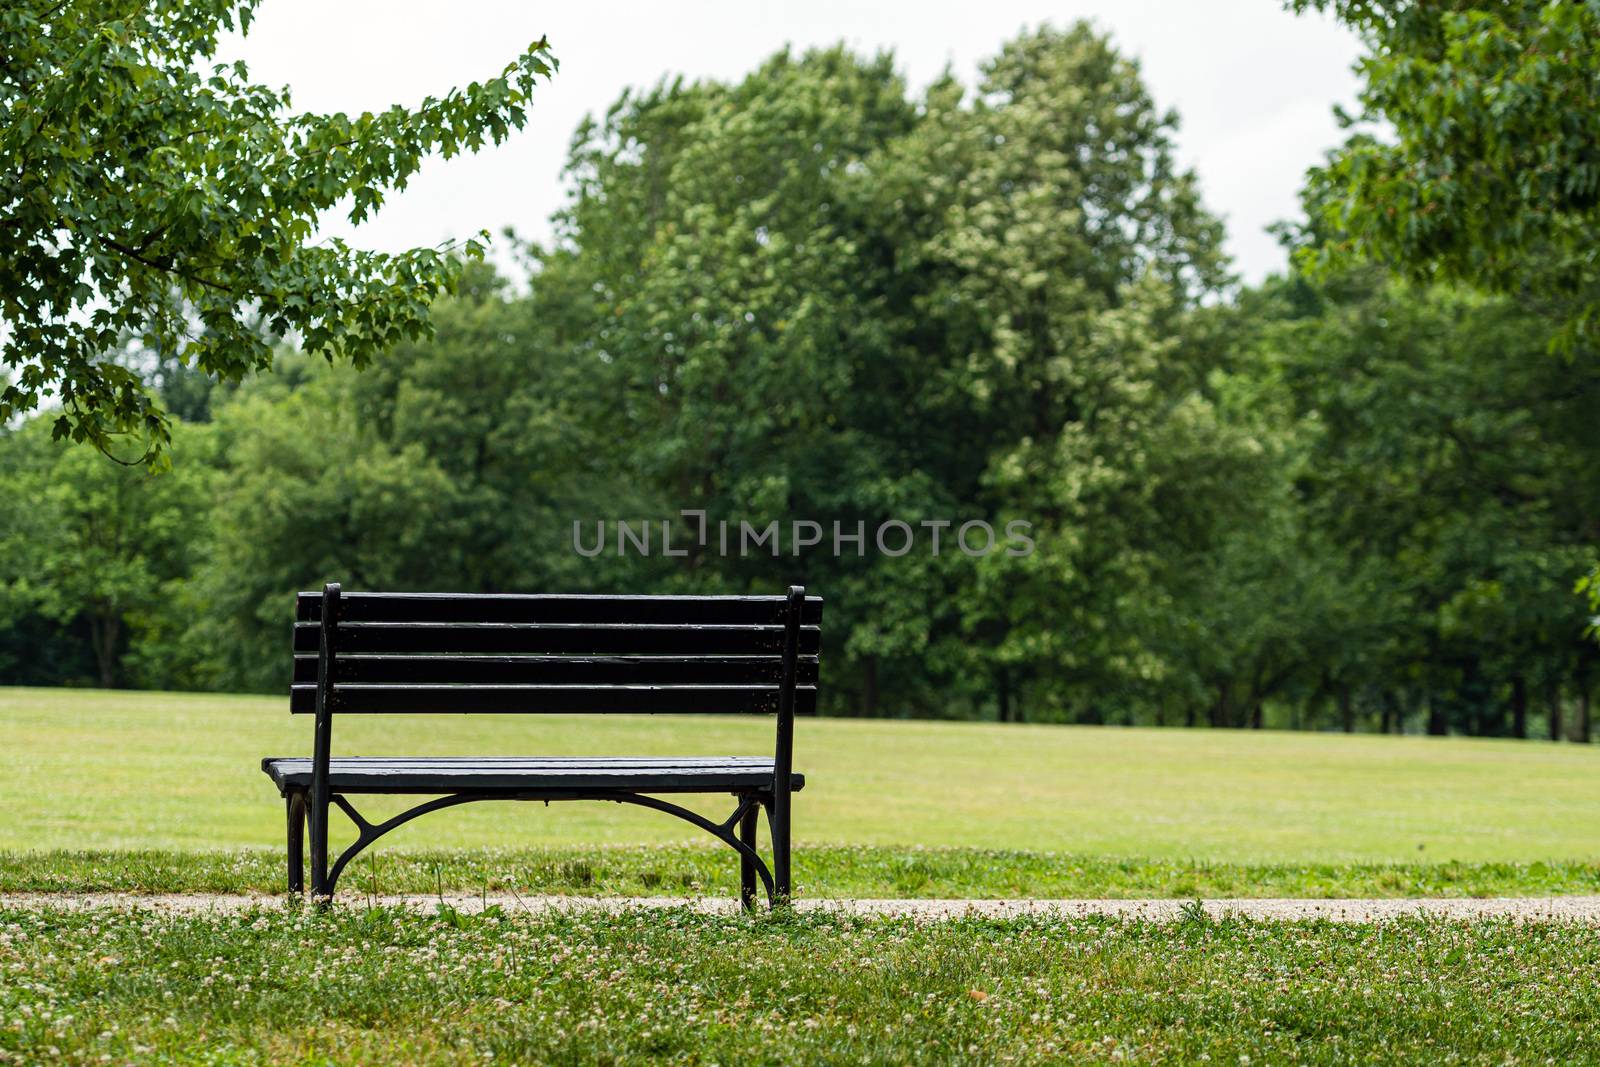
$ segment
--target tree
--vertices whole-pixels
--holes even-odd
[[[1550,344],[1592,364],[1600,341],[1600,185],[1600,48],[1600,4],[1529,1],[1423,4],[1400,0],[1289,0],[1291,8],[1328,10],[1360,32],[1370,52],[1358,64],[1364,79],[1361,119],[1393,129],[1391,141],[1366,132],[1354,136],[1309,178],[1312,226],[1323,238],[1304,249],[1302,261],[1327,265],[1370,257],[1419,282],[1455,281],[1516,298],[1560,325]],[[1580,588],[1600,613],[1600,563],[1596,563]]]
[[[892,322],[896,358],[910,369],[909,405],[938,415],[928,470],[966,506],[998,525],[1017,519],[1035,523],[1037,551],[1028,557],[998,553],[967,561],[957,631],[984,650],[997,704],[1014,706],[1022,696],[1049,715],[1105,714],[1105,693],[1158,670],[1127,606],[1151,600],[1175,574],[1172,529],[1201,514],[1167,476],[1182,473],[1168,458],[1219,446],[1180,325],[1200,295],[1216,292],[1226,281],[1219,224],[1202,208],[1194,179],[1171,158],[1176,116],[1156,110],[1135,65],[1086,24],[1023,33],[990,62],[970,100],[950,83],[934,86],[917,130],[892,149],[876,218],[888,233],[911,229],[893,258],[899,292]]]
[[[1171,161],[1171,116],[1156,111],[1133,65],[1086,25],[1024,33],[989,64],[976,94],[942,79],[918,106],[887,56],[861,58],[839,48],[775,57],[737,85],[672,83],[625,99],[577,138],[572,166],[577,195],[564,218],[565,247],[547,260],[534,291],[562,277],[595,294],[593,326],[575,355],[610,385],[612,422],[637,446],[626,461],[655,493],[663,516],[690,507],[727,520],[818,519],[873,533],[888,519],[905,523],[922,539],[907,555],[827,551],[727,560],[694,553],[682,569],[687,580],[718,588],[771,587],[791,578],[830,590],[840,641],[832,688],[865,714],[880,713],[879,693],[893,693],[893,710],[945,715],[971,699],[1018,708],[1025,673],[1058,670],[1082,634],[1045,613],[1084,592],[1081,531],[1060,523],[1141,528],[1119,513],[1146,491],[1133,469],[1096,482],[1093,507],[1078,512],[1074,487],[1161,437],[1163,416],[1195,385],[1166,362],[1170,347],[1156,341],[1199,295],[1221,284],[1220,226],[1201,209],[1192,179]],[[1074,584],[1064,593],[1040,560],[967,559],[948,528],[936,559],[924,522],[1007,521],[1048,519]],[[1095,588],[1111,598],[1118,577],[1108,568]],[[1013,615],[1022,623],[1015,642],[1004,644]]]
[[[1591,415],[1600,396],[1600,367],[1541,358],[1555,325],[1511,301],[1444,287],[1420,290],[1369,266],[1315,282],[1305,279],[1274,283],[1255,299],[1280,304],[1280,321],[1263,327],[1264,373],[1280,379],[1313,436],[1301,482],[1308,523],[1333,553],[1360,622],[1324,660],[1337,677],[1365,679],[1378,699],[1408,691],[1414,703],[1430,703],[1429,731],[1492,734],[1526,732],[1526,693],[1550,686],[1581,695],[1592,652],[1582,640],[1583,608],[1570,594],[1600,527],[1600,490],[1588,475],[1600,454],[1600,426]]]
[[[838,606],[832,618],[843,636],[839,692],[856,689],[861,707],[875,710],[872,658],[918,642],[927,617],[913,618],[932,590],[897,596],[915,578],[912,560],[815,551],[795,556],[789,519],[821,519],[827,539],[834,519],[872,531],[888,516],[914,521],[930,511],[936,484],[907,454],[935,435],[917,433],[923,414],[906,396],[914,386],[913,368],[887,353],[881,297],[894,265],[866,246],[861,201],[870,189],[877,155],[915,125],[915,109],[889,56],[863,58],[835,48],[775,56],[737,85],[672,83],[620,100],[602,121],[581,129],[574,147],[575,196],[562,221],[565,247],[546,258],[534,292],[556,284],[593,293],[592,316],[572,354],[602,384],[611,434],[631,447],[616,460],[642,491],[633,499],[648,519],[676,518],[680,509],[702,510],[713,525],[710,552],[689,544],[690,557],[665,580],[700,589],[774,588],[791,579],[831,590]],[[783,551],[743,558],[715,556],[717,522],[764,524],[782,518]]]
[[[47,418],[38,418],[0,437],[0,496],[14,503],[0,520],[0,605],[8,605],[14,624],[27,614],[64,626],[82,628],[92,653],[93,681],[107,688],[129,683],[168,685],[186,681],[175,663],[155,663],[139,646],[152,635],[167,628],[167,616],[178,612],[177,598],[194,566],[206,516],[203,504],[209,476],[200,439],[182,442],[198,462],[165,476],[104,462],[98,455],[50,440]]]
[[[946,78],[912,100],[890,60],[833,49],[775,56],[739,83],[670,83],[625,98],[574,143],[574,193],[553,249],[527,249],[534,269],[526,294],[472,263],[431,313],[433,336],[402,342],[365,372],[282,350],[274,373],[218,389],[166,353],[151,355],[146,377],[176,414],[173,449],[190,466],[155,481],[50,441],[48,416],[0,431],[0,491],[39,505],[0,512],[0,674],[52,681],[107,676],[128,684],[279,690],[292,593],[333,578],[378,588],[742,593],[801,580],[829,597],[829,713],[1534,735],[1547,708],[1553,736],[1581,735],[1600,660],[1571,589],[1597,536],[1600,372],[1592,360],[1540,358],[1556,329],[1543,309],[1449,285],[1414,286],[1372,265],[1272,281],[1229,298],[1217,226],[1170,155],[1171,118],[1154,111],[1134,66],[1088,28],[1024,33],[989,64],[975,93]],[[674,520],[678,556],[574,552],[573,520]],[[794,519],[863,526],[864,548],[794,550]],[[934,556],[925,522],[983,520],[999,533],[1000,550],[970,557],[949,525]],[[732,523],[729,555],[694,543],[680,507]],[[739,554],[740,520],[780,523],[784,544]],[[892,518],[916,533],[912,552],[879,551],[873,533]],[[1007,554],[1006,522],[1031,521],[1032,554]],[[119,548],[80,535],[99,514]]]
[[[210,543],[193,579],[193,598],[202,607],[194,621],[196,632],[213,648],[210,687],[272,691],[281,683],[281,669],[272,663],[289,641],[293,593],[337,578],[356,588],[416,588],[438,574],[441,585],[450,585],[447,566],[439,566],[465,534],[456,486],[419,445],[394,449],[352,415],[353,372],[347,367],[319,367],[298,356],[283,372],[242,391],[220,411],[213,426],[220,469],[215,480]]]
[[[408,107],[355,116],[294,113],[288,93],[253,84],[243,63],[210,65],[223,31],[246,31],[259,0],[24,0],[0,8],[0,356],[15,377],[0,390],[0,425],[49,403],[60,407],[53,433],[109,451],[118,437],[132,435],[153,464],[171,438],[166,415],[124,347],[133,344],[229,381],[271,364],[275,341],[295,333],[306,351],[363,365],[396,342],[426,331],[429,305],[457,276],[460,256],[430,247],[389,255],[311,239],[317,215],[350,197],[349,219],[359,223],[411,177],[429,154],[473,151],[522,127],[534,84],[554,70],[547,41],[536,42],[493,78]],[[478,239],[456,249],[469,256],[482,252]]]
[[[492,592],[624,589],[634,560],[585,559],[571,549],[572,518],[626,505],[627,485],[615,475],[618,448],[594,413],[589,380],[552,331],[571,295],[563,290],[513,298],[488,266],[470,263],[455,294],[438,302],[431,339],[404,343],[363,374],[291,353],[281,356],[278,373],[252,380],[218,403],[211,429],[217,444],[209,540],[190,583],[196,626],[217,653],[212,686],[271,688],[273,666],[287,638],[294,592],[337,579],[356,587]]]
[[[1329,10],[1360,33],[1369,50],[1357,66],[1364,79],[1359,120],[1393,129],[1391,140],[1367,131],[1354,136],[1309,179],[1315,219],[1326,228],[1327,241],[1305,253],[1311,260],[1368,256],[1420,282],[1457,281],[1491,292],[1511,294],[1548,310],[1564,324],[1559,342],[1592,346],[1600,336],[1600,265],[1592,251],[1600,239],[1600,101],[1600,49],[1600,4],[1526,1],[1417,3],[1406,0],[1292,0],[1290,7]]]

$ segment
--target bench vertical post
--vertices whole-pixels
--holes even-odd
[[[786,604],[781,686],[779,696],[771,821],[774,891],[777,903],[788,904],[791,894],[790,864],[793,736],[795,692],[800,629],[805,602],[805,588],[797,585],[789,587]]]
[[[741,886],[740,890],[741,904],[744,911],[753,911],[756,905],[758,886],[756,867],[754,862],[747,856],[741,854],[740,861]],[[761,805],[751,802],[740,819],[738,829],[740,841],[752,849],[756,848],[758,821]],[[753,799],[747,796],[740,796],[741,803]]]
[[[289,893],[298,894],[304,892],[304,833],[306,821],[305,791],[297,789],[290,792],[286,799],[287,831],[287,883]]]
[[[339,583],[327,583],[323,590],[319,628],[319,652],[311,794],[309,806],[311,849],[311,880],[313,896],[329,896],[328,873],[329,848],[328,833],[330,799],[329,772],[333,702],[333,679],[336,661],[336,628],[341,588]]]

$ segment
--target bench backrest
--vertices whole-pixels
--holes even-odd
[[[801,714],[815,712],[822,601],[793,586],[787,596],[645,596],[347,593],[332,583],[323,592],[298,595],[290,710],[297,713],[575,713],[645,712]]]

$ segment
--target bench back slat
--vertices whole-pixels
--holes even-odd
[[[783,627],[787,599],[781,596],[667,596],[547,594],[474,594],[346,592],[341,595],[340,624],[364,622],[446,623],[647,624],[744,626],[757,625]],[[296,621],[315,624],[320,621],[322,593],[305,591],[297,596]],[[806,597],[801,625],[819,626],[822,613],[822,597]]]
[[[337,714],[356,713],[620,713],[777,714],[781,689],[779,685],[486,685],[414,684],[398,685],[341,684],[337,688],[334,710]],[[291,694],[291,710],[301,713],[316,712],[316,685],[294,685]],[[816,704],[816,687],[796,687],[796,712],[814,713]]]
[[[688,657],[684,656],[508,656],[344,655],[338,658],[337,671],[340,685],[418,683],[523,684],[779,684],[782,679],[782,660],[769,656]],[[313,654],[295,655],[293,684],[316,686],[319,657]],[[818,678],[818,657],[801,657],[797,664],[797,684],[815,685]]]
[[[575,654],[782,655],[784,627],[763,625],[641,624],[345,622],[340,620],[338,627],[338,654],[445,654],[468,655],[527,654]],[[296,623],[293,649],[298,653],[313,653],[319,646],[319,623]],[[800,654],[816,655],[820,647],[820,629],[816,626],[801,626]]]
[[[345,593],[330,585],[331,620],[323,624],[324,592],[297,596],[290,711],[310,714],[325,713],[590,713],[659,712],[775,714],[815,713],[822,600],[793,589],[791,597],[731,597]]]

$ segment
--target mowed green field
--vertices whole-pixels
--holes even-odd
[[[1234,863],[1381,863],[1590,861],[1600,857],[1600,753],[1586,746],[1525,742],[1310,734],[808,719],[797,727],[797,765],[810,781],[796,805],[796,833],[801,842],[1010,848],[1109,857],[1175,858]],[[308,754],[311,722],[287,713],[285,698],[0,688],[0,745],[7,770],[0,778],[0,849],[167,848],[194,850],[278,845],[282,841],[283,806],[258,766],[261,756]],[[760,754],[770,751],[771,720],[672,716],[351,716],[336,723],[334,754]],[[652,812],[589,804],[481,804],[436,814],[392,834],[389,847],[427,848],[700,841],[696,830]],[[732,801],[707,797],[705,809],[719,812]]]

